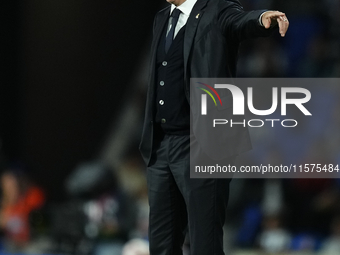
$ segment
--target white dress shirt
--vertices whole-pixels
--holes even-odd
[[[170,16],[175,8],[176,8],[180,10],[181,11],[177,24],[175,28],[174,34],[174,38],[175,38],[181,28],[185,25],[194,6],[197,1],[198,0],[186,0],[186,1],[182,3],[182,4],[176,7],[174,4],[171,4]],[[168,25],[168,28],[167,33],[171,30],[172,17],[170,17]]]

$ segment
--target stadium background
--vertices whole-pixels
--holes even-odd
[[[165,1],[91,1],[13,0],[0,3],[0,54],[1,58],[0,79],[0,149],[2,204],[0,218],[2,252],[45,254],[136,254],[132,249],[138,249],[146,254],[147,203],[145,181],[145,168],[138,152],[138,145],[142,124],[146,84],[146,74],[153,17],[157,11],[166,5]],[[340,182],[335,179],[300,180],[233,180],[226,230],[226,248],[235,254],[292,253],[306,253],[340,254]],[[244,9],[273,9],[285,12],[290,20],[290,28],[285,38],[280,38],[278,32],[269,38],[249,41],[242,44],[238,65],[238,77],[340,77],[340,2],[336,0],[242,0]],[[340,162],[340,89],[318,94],[322,114],[329,125],[321,126],[317,121],[313,125],[313,139],[307,147],[303,129],[293,134],[290,143],[283,141],[277,147],[268,142],[258,157],[271,162],[283,157],[293,157],[296,162]],[[13,217],[3,208],[13,194],[23,203],[24,207],[15,211]]]

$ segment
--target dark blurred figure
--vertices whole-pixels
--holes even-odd
[[[2,191],[0,215],[0,227],[4,234],[6,247],[9,250],[19,250],[25,247],[28,243],[30,239],[30,213],[42,207],[45,201],[45,197],[44,193],[41,189],[30,182],[25,174],[17,170],[7,169],[1,176],[1,187]]]
[[[136,220],[136,214],[135,201],[121,186],[115,170],[103,162],[97,161],[92,162],[85,162],[79,165],[70,175],[66,181],[66,189],[70,197],[69,201],[60,205],[56,205],[52,211],[52,232],[57,245],[52,253],[73,254],[79,254],[83,255],[90,254],[100,255],[109,254],[121,254],[124,243],[129,240],[130,232],[135,228]]]

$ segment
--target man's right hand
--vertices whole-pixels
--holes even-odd
[[[268,29],[277,25],[279,26],[279,33],[280,33],[282,37],[284,37],[287,31],[289,26],[289,22],[285,14],[286,13],[284,13],[277,11],[266,11],[262,16],[262,23],[265,28]]]

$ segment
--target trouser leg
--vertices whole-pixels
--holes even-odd
[[[184,240],[184,233],[187,223],[186,207],[185,206],[184,200],[176,184],[169,167],[167,154],[168,150],[169,139],[166,136],[162,141],[158,147],[154,152],[151,164],[147,169],[148,192],[150,209],[149,224],[150,255],[182,255],[182,247]]]
[[[169,165],[177,185],[183,195],[186,205],[188,216],[188,220],[191,255],[223,255],[223,227],[225,220],[226,207],[228,202],[229,194],[229,184],[231,179],[191,179],[189,166],[190,160],[189,137],[186,138],[174,136],[170,142],[169,151]],[[186,154],[188,156],[182,156]]]

